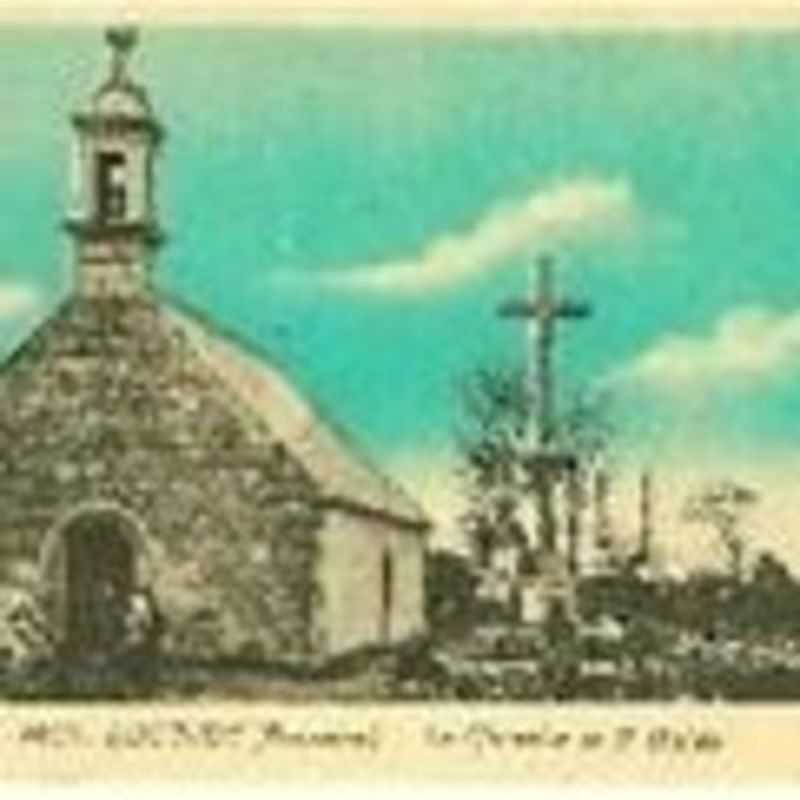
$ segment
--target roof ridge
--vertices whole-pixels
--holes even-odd
[[[330,500],[363,505],[368,512],[387,511],[392,516],[422,526],[428,526],[427,517],[419,504],[400,483],[389,478],[354,440],[349,431],[336,421],[318,401],[295,385],[294,380],[286,375],[291,371],[280,360],[237,332],[220,325],[204,312],[181,299],[165,296],[161,310],[186,327],[193,328],[206,338],[206,345],[225,352],[224,364],[208,350],[203,354],[213,361],[221,378],[230,384],[233,370],[237,372],[235,378],[252,384],[250,395],[241,397],[267,424],[278,439],[282,436],[255,396],[266,389],[283,396],[286,405],[291,403],[295,428],[290,432],[288,446],[300,446],[309,459],[336,461],[339,467],[345,463],[360,481],[369,485],[368,495],[380,495],[370,502],[345,489],[331,493]],[[248,394],[241,386],[235,388],[240,396]]]
[[[45,334],[48,329],[58,323],[60,319],[64,317],[75,304],[75,295],[69,294],[62,298],[54,308],[46,313],[32,325],[30,329],[0,360],[0,369],[4,371],[11,367],[25,355]]]

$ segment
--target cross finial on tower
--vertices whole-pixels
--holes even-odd
[[[111,65],[113,82],[119,82],[124,81],[127,63],[130,53],[136,45],[138,38],[138,31],[136,27],[131,25],[121,25],[108,28],[105,35],[106,40],[112,51],[112,60]]]

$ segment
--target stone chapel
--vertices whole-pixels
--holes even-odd
[[[144,88],[132,79],[128,61],[137,37],[133,29],[109,29],[110,74],[73,118],[77,193],[65,225],[74,245],[74,286],[64,301],[0,367],[0,581],[27,569],[58,642],[66,653],[98,648],[109,589],[118,595],[145,588],[155,599],[166,622],[165,648],[186,657],[243,656],[297,660],[321,659],[363,646],[396,643],[423,631],[423,567],[428,521],[414,502],[359,455],[267,358],[218,331],[202,316],[161,296],[151,279],[164,238],[156,206],[157,159],[164,132]]]

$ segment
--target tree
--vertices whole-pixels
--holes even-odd
[[[755,563],[752,576],[752,581],[754,585],[760,586],[771,592],[778,593],[794,587],[795,583],[788,566],[774,554],[768,551],[763,551],[759,555]]]
[[[519,367],[495,366],[479,366],[463,380],[460,393],[461,415],[457,436],[461,459],[460,473],[466,496],[467,511],[462,519],[479,563],[486,565],[495,547],[519,539],[519,512],[526,499],[532,494],[537,476],[532,454],[531,434],[538,407],[535,390],[524,370]],[[579,502],[589,494],[586,488],[590,472],[598,456],[605,451],[612,434],[607,395],[576,390],[566,401],[563,410],[554,421],[553,436],[556,450],[572,456],[572,502]]]
[[[762,634],[770,634],[796,632],[800,626],[800,588],[785,563],[772,553],[764,551],[756,559],[748,589],[746,607],[744,612],[745,622],[752,630]]]
[[[730,576],[736,584],[741,583],[743,572],[745,538],[740,528],[745,512],[759,501],[758,494],[755,490],[729,480],[722,480],[703,487],[689,497],[684,508],[684,519],[710,525],[717,533],[728,557]]]
[[[470,628],[474,621],[475,597],[475,580],[469,564],[465,558],[457,553],[442,549],[429,551],[426,555],[425,576],[425,590],[426,618],[433,633],[447,638],[460,636]]]
[[[705,569],[700,569],[693,572],[683,581],[672,586],[668,600],[669,616],[681,627],[700,633],[715,634],[723,615],[724,598],[729,588],[727,578],[718,572]]]

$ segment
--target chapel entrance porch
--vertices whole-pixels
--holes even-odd
[[[131,523],[121,514],[106,511],[85,514],[70,522],[62,533],[62,581],[61,594],[62,641],[65,656],[82,660],[99,656],[110,656],[121,646],[125,633],[125,613],[136,584],[136,562],[132,539]]]

